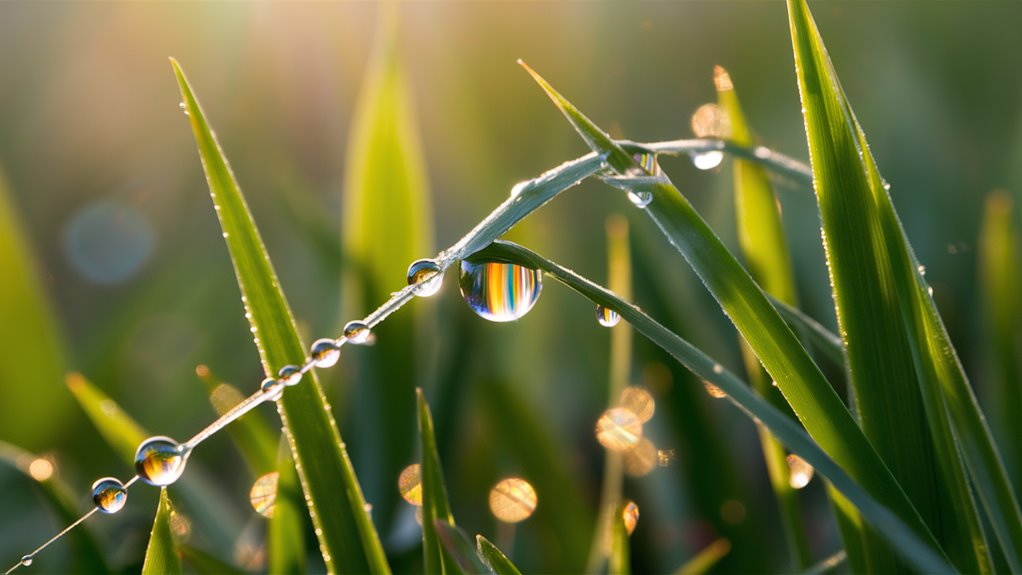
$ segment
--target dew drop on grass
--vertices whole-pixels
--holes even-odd
[[[440,266],[435,260],[429,259],[421,259],[412,263],[409,268],[407,274],[407,281],[408,285],[414,285],[413,292],[416,295],[422,297],[428,297],[437,293],[440,289],[442,285],[443,277]]]
[[[703,381],[703,384],[706,391],[712,398],[719,399],[726,397],[726,393],[720,388],[707,381]]]
[[[790,454],[786,457],[786,461],[789,468],[789,485],[796,490],[801,489],[808,485],[812,479],[814,474],[814,467],[796,454]]]
[[[349,343],[359,345],[369,343],[371,334],[371,330],[363,321],[349,321],[344,327],[343,334]]]
[[[653,196],[651,192],[643,191],[629,191],[627,195],[628,199],[638,208],[645,208],[652,202]]]
[[[174,483],[183,473],[190,452],[174,440],[165,436],[155,436],[144,441],[139,447],[135,456],[135,468],[140,478],[147,483],[154,486],[165,486]]]
[[[125,505],[127,498],[127,491],[121,481],[112,477],[107,477],[96,480],[92,487],[92,499],[97,509],[101,512],[108,514],[112,514],[121,510]]]
[[[535,510],[538,500],[536,492],[532,485],[520,478],[512,477],[499,482],[490,490],[489,501],[490,510],[498,520],[508,523],[517,523],[530,517]]]
[[[541,271],[516,264],[496,261],[473,263],[463,260],[461,264],[461,270],[459,282],[462,296],[471,309],[482,318],[496,322],[507,322],[517,320],[525,315],[531,310],[538,299],[542,288],[542,276]]]
[[[719,151],[707,151],[709,152],[697,153],[692,154],[691,157],[693,164],[697,169],[704,170],[712,170],[720,165],[724,157],[723,152]]]
[[[521,194],[529,183],[532,182],[529,180],[516,183],[512,188],[510,192],[510,197],[514,198]]]
[[[422,506],[421,468],[419,463],[408,465],[400,474],[398,481],[399,492],[402,498],[410,504],[416,506]]]
[[[254,482],[249,494],[249,500],[254,510],[261,515],[267,518],[272,518],[278,491],[279,472],[274,471],[261,476]]]
[[[633,155],[633,159],[637,162],[642,169],[644,173],[638,175],[659,176],[662,172],[658,162],[656,154],[652,153],[638,153]]]
[[[20,561],[20,565],[24,566],[28,566],[32,565],[33,561],[33,555],[26,555],[22,557]]]
[[[639,507],[632,501],[627,501],[622,510],[622,517],[626,531],[629,536],[635,531],[639,517]]]
[[[340,356],[340,348],[335,340],[328,338],[316,340],[311,347],[310,354],[310,358],[315,366],[321,368],[329,368],[336,364]]]
[[[596,309],[596,316],[599,324],[605,327],[612,327],[618,324],[620,320],[620,315],[614,310],[610,308],[597,304]]]
[[[614,407],[604,412],[599,419],[596,426],[596,437],[600,444],[611,451],[624,452],[633,448],[639,443],[643,436],[643,423],[635,413],[624,407]]]

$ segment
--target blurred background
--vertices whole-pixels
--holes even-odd
[[[344,322],[379,305],[342,290],[345,161],[356,101],[364,82],[380,10],[375,3],[0,3],[0,252],[5,258],[0,297],[0,440],[45,457],[87,508],[87,487],[100,475],[129,476],[130,470],[93,428],[63,382],[67,372],[82,372],[150,432],[186,439],[216,416],[195,370],[199,364],[248,393],[263,376],[167,56],[179,59],[243,188],[305,339],[338,335]],[[506,197],[513,184],[588,151],[515,60],[520,56],[612,135],[642,142],[692,137],[689,118],[697,106],[715,99],[711,68],[726,66],[762,144],[804,161],[806,147],[783,2],[419,2],[398,4],[398,46],[419,131],[431,198],[420,217],[432,227],[428,257],[457,240]],[[460,299],[452,269],[440,294],[399,312],[417,320],[415,335],[398,351],[383,331],[372,349],[344,349],[340,366],[321,375],[395,568],[420,570],[415,514],[398,497],[396,470],[415,460],[414,412],[405,412],[408,432],[382,439],[377,411],[360,408],[367,386],[392,385],[360,366],[380,357],[415,367],[398,387],[424,386],[433,406],[452,505],[462,527],[504,543],[525,571],[571,571],[582,567],[593,527],[604,453],[592,432],[607,403],[609,331],[596,324],[591,304],[550,281],[532,313],[516,323],[496,325],[477,318]],[[982,399],[987,374],[977,277],[977,240],[985,196],[998,188],[1014,197],[1022,187],[1021,3],[815,2],[813,12],[952,335]],[[658,409],[645,434],[673,456],[667,465],[624,485],[643,513],[632,542],[638,570],[672,570],[719,536],[727,536],[734,549],[716,568],[726,572],[783,570],[786,559],[754,426],[726,402],[716,401],[656,348],[636,338],[630,380],[652,390]],[[635,302],[736,372],[742,373],[735,332],[681,258],[619,191],[586,181],[525,221],[510,238],[598,282],[607,281],[605,219],[619,213],[630,221]],[[191,520],[190,544],[257,571],[265,522],[247,502],[253,479],[227,436],[219,435],[196,452],[180,486],[179,511]],[[834,322],[814,197],[797,183],[777,183],[805,310],[830,327]],[[64,525],[23,474],[0,469],[0,567],[13,563]],[[736,249],[730,163],[704,173],[685,158],[663,158],[660,164],[726,243]],[[124,513],[88,522],[116,569],[140,566],[157,491],[137,487]],[[509,535],[486,510],[488,488],[508,474],[531,478],[540,498],[537,513]],[[839,547],[819,480],[802,492],[814,555],[822,559]],[[72,548],[62,543],[36,560],[39,571],[67,570]],[[377,287],[382,294],[402,287],[408,261],[393,261],[393,280]],[[276,429],[278,416],[267,406],[257,414]]]

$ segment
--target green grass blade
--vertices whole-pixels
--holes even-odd
[[[753,279],[773,298],[792,306],[798,305],[793,269],[780,216],[779,204],[764,167],[736,157],[733,163],[734,190],[738,236],[744,263]],[[811,558],[796,490],[790,485],[790,474],[784,449],[775,438],[760,430],[760,440],[772,487],[776,496],[793,563],[796,568],[803,568],[809,565]],[[719,66],[714,69],[714,78],[720,110],[727,116],[733,142],[743,146],[752,146],[753,134],[747,123],[730,75]],[[749,380],[754,389],[781,411],[786,411],[788,407],[783,397],[759,362],[754,351],[743,341],[740,346]]]
[[[401,56],[397,5],[380,4],[376,42],[354,110],[345,167],[342,243],[345,254],[357,263],[345,271],[341,304],[348,320],[387,299],[396,285],[403,285],[408,266],[415,260],[434,254],[431,204],[427,175],[411,93]],[[429,362],[416,335],[416,323],[432,310],[430,306],[418,306],[413,312],[394,316],[374,330],[380,344],[351,353],[358,366],[357,376],[363,383],[353,393],[366,420],[358,422],[363,432],[350,440],[359,444],[361,453],[372,453],[359,468],[369,497],[374,503],[374,515],[384,525],[388,524],[396,499],[390,486],[414,452],[415,420],[414,387],[426,384]]]
[[[462,572],[467,573],[491,573],[491,571],[476,554],[474,549],[464,531],[442,519],[436,519],[433,524],[440,542],[449,557],[456,561]]]
[[[608,574],[613,575],[630,575],[631,571],[630,545],[629,536],[622,513],[624,508],[619,505],[615,509],[610,522],[610,549],[608,565]]]
[[[301,384],[289,389],[277,404],[327,568],[334,572],[390,572],[378,535],[368,514],[358,481],[314,371],[307,373]],[[178,63],[171,60],[196,140],[213,199],[235,270],[264,371],[268,375],[274,375],[283,365],[303,363],[306,352],[296,332],[294,321],[266,251],[241,192],[198,103]]]
[[[964,470],[966,464],[1013,570],[1022,570],[1022,516],[993,442],[918,266],[861,129],[851,109],[804,0],[788,1],[795,60],[834,296],[864,430],[875,443],[950,556],[964,571],[991,571],[989,552]]]
[[[173,511],[166,487],[162,488],[158,507],[146,552],[144,563],[141,571],[142,575],[173,575],[182,573],[182,566],[170,524]]]
[[[990,194],[986,200],[983,222],[981,226],[978,252],[982,307],[984,315],[984,333],[988,355],[988,364],[992,366],[990,377],[990,393],[987,404],[991,414],[991,420],[1003,450],[1006,466],[1016,485],[1022,485],[1022,420],[1018,416],[1022,401],[1022,385],[1018,384],[1019,363],[1016,357],[1014,341],[1022,323],[1022,309],[1018,295],[1022,290],[1022,278],[1019,273],[1020,256],[1019,249],[1019,233],[1015,223],[1011,196],[1001,190]]]
[[[273,515],[267,526],[267,567],[269,573],[306,573],[305,527],[307,523],[302,516],[303,500],[299,480],[292,457],[289,452],[284,451],[279,457],[277,468],[278,476],[276,496]]]
[[[923,527],[922,534],[862,486],[798,425],[751,390],[746,384],[715,361],[628,302],[602,287],[520,246],[499,240],[472,257],[480,259],[494,257],[539,269],[596,303],[614,309],[640,333],[669,353],[698,377],[722,389],[731,401],[750,417],[762,424],[787,447],[808,462],[854,505],[875,530],[890,541],[892,548],[922,572],[956,572]]]
[[[918,535],[938,548],[936,541],[890,472],[819,369],[758,286],[684,197],[663,173],[640,175],[642,168],[600,129],[546,83],[538,78],[550,98],[580,134],[588,141],[595,142],[610,164],[622,176],[607,178],[608,183],[628,190],[631,195],[649,194],[651,200],[644,209],[670,241],[683,255],[759,358],[808,432],[828,454],[872,495],[914,529]]]
[[[133,462],[137,446],[150,435],[121,408],[120,406],[82,375],[78,373],[71,373],[66,376],[66,384],[88,417],[104,439],[124,461]]]
[[[454,519],[450,508],[435,439],[432,417],[424,395],[421,389],[416,389],[418,420],[422,454],[421,469],[422,497],[422,519],[424,567],[426,573],[460,573],[460,568],[441,543],[436,528],[436,522],[444,522],[454,527]]]
[[[785,321],[795,331],[806,339],[814,349],[821,353],[837,366],[845,367],[844,344],[839,337],[821,324],[798,309],[775,299],[770,298],[778,312]]]
[[[520,571],[507,557],[503,552],[487,539],[481,535],[476,535],[477,547],[477,553],[481,560],[497,575],[521,575]]]
[[[731,551],[732,547],[729,541],[725,539],[717,539],[698,553],[675,571],[675,575],[701,575],[710,571],[713,567],[718,562]]]
[[[75,422],[68,415],[73,412],[72,404],[58,384],[63,379],[65,362],[58,325],[45,295],[28,242],[23,234],[20,219],[10,199],[4,174],[0,170],[0,265],[5,280],[0,284],[0,315],[5,326],[0,332],[0,381],[19,383],[6,386],[4,392],[5,414],[0,420],[0,436],[13,443],[31,449],[43,449],[52,445]]]
[[[279,431],[273,431],[260,414],[250,413],[243,416],[225,429],[255,478],[275,469],[279,443]],[[201,365],[196,368],[196,374],[206,387],[210,395],[210,401],[218,416],[221,416],[244,399],[244,394],[235,387],[221,380],[213,374],[207,366]]]
[[[188,545],[181,545],[176,548],[180,553],[185,563],[191,567],[197,575],[242,575],[247,572],[234,566],[209,553]],[[278,572],[271,568],[269,572],[273,573]]]

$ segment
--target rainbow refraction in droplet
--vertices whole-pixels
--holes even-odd
[[[474,312],[485,319],[496,322],[505,322],[517,320],[530,311],[538,299],[542,288],[542,278],[541,271],[516,264],[503,262],[486,262],[476,263],[461,261],[460,287],[463,298]]]
[[[122,509],[126,502],[127,498],[127,492],[122,482],[115,478],[109,477],[98,479],[92,486],[92,498],[95,505],[98,510],[104,513],[110,514],[115,513]]]
[[[613,309],[597,304],[596,309],[596,316],[600,325],[606,327],[614,327],[620,320],[620,315]]]
[[[660,174],[661,170],[657,161],[656,155],[652,153],[638,153],[633,155],[633,157],[636,161],[648,175],[656,176]]]

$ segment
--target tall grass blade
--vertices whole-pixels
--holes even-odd
[[[521,575],[520,571],[507,557],[498,547],[481,535],[476,535],[477,547],[477,554],[486,565],[497,575]]]
[[[66,375],[66,384],[85,413],[104,439],[124,461],[131,462],[140,443],[150,435],[143,428],[121,409],[119,405],[99,389],[80,373],[73,372]]]
[[[675,575],[701,575],[708,572],[724,557],[731,551],[732,547],[730,542],[725,539],[717,539],[698,553],[675,571]]]
[[[10,197],[4,172],[0,169],[0,265],[4,280],[0,284],[0,312],[5,328],[0,330],[0,380],[18,384],[5,386],[3,402],[8,406],[0,420],[0,437],[28,449],[42,449],[51,445],[74,422],[69,416],[73,411],[72,405],[60,385],[66,367],[60,334],[43,285],[40,281],[37,265]]]
[[[492,572],[477,555],[467,536],[464,531],[442,519],[438,519],[433,522],[439,540],[447,555],[455,561],[462,572],[484,574]]]
[[[183,572],[179,556],[171,527],[172,506],[165,487],[161,491],[158,507],[146,552],[144,563],[141,571],[142,575],[175,575]]]
[[[988,572],[993,568],[964,468],[966,464],[1013,570],[1022,570],[1022,516],[992,439],[928,290],[861,129],[851,109],[804,0],[788,1],[795,60],[834,296],[864,431],[872,438],[919,510],[958,566],[968,572]]]
[[[272,430],[260,414],[250,413],[241,417],[225,429],[254,478],[274,470],[278,459],[279,433]],[[221,380],[213,374],[207,366],[201,365],[196,368],[196,373],[207,389],[210,395],[210,402],[219,417],[245,398],[243,393],[235,387]]]
[[[278,479],[273,515],[270,519],[267,528],[267,567],[269,573],[306,573],[305,529],[307,522],[302,514],[303,501],[299,479],[291,454],[285,451],[280,454],[277,465]]]
[[[410,263],[434,253],[431,203],[426,170],[411,93],[400,52],[398,12],[396,4],[380,3],[374,51],[354,109],[345,167],[342,243],[345,254],[357,264],[345,270],[341,305],[348,319],[389,298],[394,286],[402,284]],[[414,387],[425,384],[430,364],[421,344],[433,338],[417,338],[417,322],[432,310],[430,306],[417,306],[412,312],[394,316],[374,330],[380,345],[358,349],[358,378],[368,385],[359,385],[353,392],[364,420],[357,421],[362,432],[352,439],[367,456],[360,470],[370,500],[374,501],[374,514],[384,525],[388,524],[395,500],[391,484],[414,453],[415,421]]]
[[[891,473],[860,429],[843,403],[810,357],[761,290],[686,199],[662,172],[648,173],[636,161],[536,73],[529,70],[550,98],[584,139],[606,155],[609,164],[620,176],[604,178],[612,185],[626,189],[632,196],[650,198],[644,210],[689,263],[753,350],[813,439],[856,481],[884,506],[896,514],[922,538],[939,549],[931,534]]]
[[[736,157],[733,163],[734,189],[738,236],[744,263],[753,279],[772,297],[791,306],[797,306],[797,293],[792,265],[781,220],[778,202],[764,167]],[[793,564],[798,569],[809,565],[811,558],[796,491],[791,485],[785,450],[776,439],[760,428],[760,440],[772,487],[776,496]],[[720,110],[727,118],[731,140],[742,146],[753,146],[753,134],[746,121],[731,76],[719,66],[714,69],[714,78]],[[750,385],[782,412],[790,410],[783,397],[759,362],[754,351],[742,340],[741,349]]]
[[[435,439],[432,417],[421,388],[416,390],[418,413],[418,421],[422,453],[421,468],[422,498],[422,518],[424,568],[426,573],[457,573],[461,572],[457,563],[450,555],[440,541],[436,526],[436,522],[443,522],[453,527],[455,522],[450,508]]]
[[[277,404],[327,568],[333,572],[390,572],[379,537],[366,509],[360,486],[314,371],[307,373],[300,385],[289,388]],[[235,270],[264,371],[270,377],[285,365],[302,363],[306,352],[296,332],[294,321],[266,251],[241,192],[198,103],[177,61],[171,60],[195,137],[211,193]]]
[[[854,505],[875,530],[890,541],[892,548],[918,569],[925,572],[948,573],[955,571],[926,530],[918,531],[862,486],[798,425],[751,390],[749,386],[715,361],[628,302],[602,287],[520,246],[502,241],[497,241],[471,258],[501,258],[539,269],[592,301],[615,310],[641,334],[669,353],[698,377],[720,388],[732,402],[751,418],[763,425],[788,448],[812,465],[850,504]]]
[[[194,547],[187,545],[179,545],[177,549],[183,560],[192,570],[199,575],[242,575],[247,572],[209,553]],[[271,568],[269,572],[274,573],[278,572]]]
[[[629,536],[622,513],[624,507],[617,505],[610,522],[610,549],[608,565],[608,574],[613,575],[631,575],[630,543]]]

